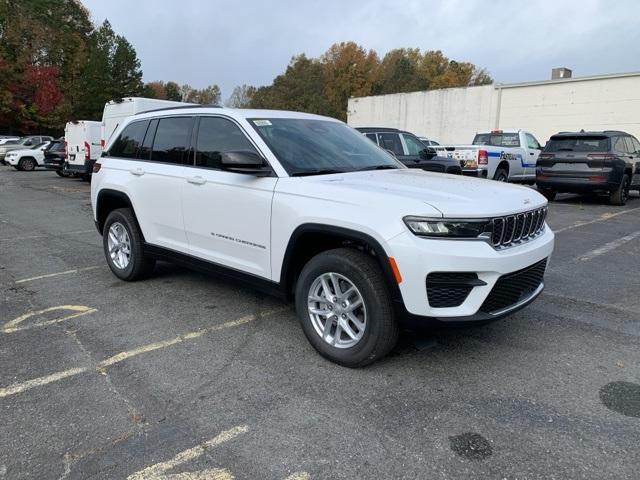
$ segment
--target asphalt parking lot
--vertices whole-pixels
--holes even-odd
[[[0,166],[0,479],[280,479],[617,479],[637,479],[640,466],[640,199],[635,191],[626,207],[614,207],[572,195],[561,196],[550,207],[549,224],[557,233],[555,253],[546,278],[546,291],[534,304],[508,318],[486,326],[406,334],[391,356],[365,369],[351,370],[324,361],[308,344],[293,313],[292,305],[168,264],[160,264],[151,280],[129,284],[119,281],[109,272],[91,216],[88,182],[61,178],[47,171],[19,172]]]

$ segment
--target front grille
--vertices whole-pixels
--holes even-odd
[[[547,208],[544,207],[531,211],[503,217],[492,218],[492,224],[493,228],[491,238],[492,245],[496,248],[502,248],[511,246],[525,242],[535,237],[543,232],[545,219],[547,214]]]
[[[501,276],[482,305],[480,311],[487,313],[494,313],[505,309],[516,304],[529,297],[542,283],[546,267],[547,260],[545,259],[535,264],[522,270]]]
[[[430,306],[434,308],[448,308],[460,306],[464,302],[474,286],[485,285],[485,282],[479,280],[476,273],[470,272],[436,272],[428,274],[426,282],[427,295]]]

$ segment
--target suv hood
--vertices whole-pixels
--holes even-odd
[[[546,199],[533,189],[527,187],[458,175],[450,175],[410,169],[358,172],[308,177],[303,177],[304,181],[322,185],[345,201],[370,206],[378,199],[386,204],[396,199],[401,201],[414,200],[430,206],[441,212],[444,217],[465,218],[476,218],[500,216],[533,209],[546,205]]]

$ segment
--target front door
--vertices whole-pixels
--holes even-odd
[[[196,128],[196,159],[194,168],[189,166],[183,196],[183,217],[191,254],[214,263],[266,278],[271,279],[270,255],[271,249],[270,235],[272,199],[277,181],[277,177],[257,177],[251,174],[237,173],[223,170],[221,166],[221,153],[233,151],[251,151],[258,153],[256,148],[236,123],[224,117],[201,116]]]

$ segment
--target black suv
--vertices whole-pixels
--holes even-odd
[[[53,170],[60,176],[65,177],[70,175],[63,171],[63,165],[66,159],[66,154],[65,141],[64,137],[61,137],[50,143],[50,144],[44,152],[44,167],[48,169]]]
[[[630,134],[620,131],[583,132],[562,132],[551,137],[537,161],[536,180],[538,190],[550,200],[554,200],[556,193],[592,193],[608,195],[610,203],[616,205],[625,205],[631,189],[640,190],[640,142]]]
[[[411,133],[393,128],[364,127],[356,129],[379,146],[391,152],[405,165],[410,168],[418,168],[428,171],[453,174],[462,174],[461,166],[459,161],[450,158],[438,156],[436,151],[433,148],[425,146],[423,142],[417,137]]]

